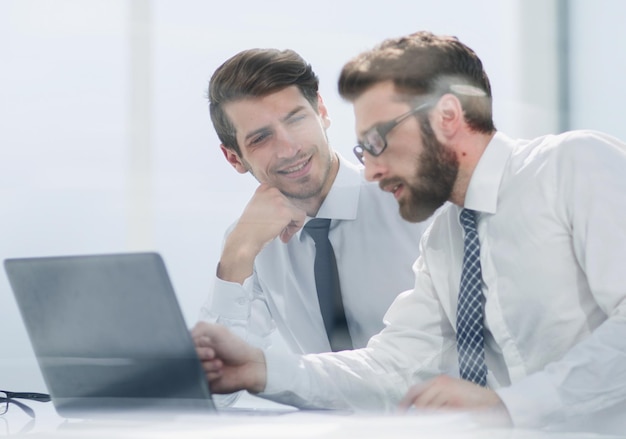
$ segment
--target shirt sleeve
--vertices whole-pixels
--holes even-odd
[[[371,339],[366,347],[358,350],[300,356],[278,352],[266,351],[267,371],[267,384],[263,397],[299,407],[363,410],[392,411],[411,385],[448,371],[456,361],[453,330],[446,317],[432,285],[423,256],[414,264],[414,270],[417,274],[415,289],[400,294],[393,303],[385,316],[386,328]],[[415,322],[420,322],[419,329]]]
[[[255,272],[242,283],[230,282],[215,277],[213,290],[208,299],[201,308],[200,319],[213,323],[221,324],[229,328],[232,332],[253,345],[264,349],[271,346],[271,335],[276,329],[264,295]]]
[[[596,414],[624,401],[626,397],[626,371],[624,365],[626,361],[626,320],[621,316],[613,316],[597,328],[589,338],[575,346],[559,361],[550,364],[543,370],[532,375],[511,386],[497,390],[511,417],[514,426],[521,428],[539,428],[578,423],[594,431],[602,426],[596,425]],[[621,415],[625,428],[626,422]]]
[[[242,284],[222,280],[217,275],[219,264],[217,265],[213,282],[213,287],[199,312],[199,320],[220,324],[226,326],[239,337],[259,348],[268,348],[271,344],[271,336],[275,329],[275,325],[268,307],[266,297],[260,283],[256,269],[256,265],[253,266],[253,272]],[[227,236],[232,232],[237,223],[232,223],[225,232],[222,244],[222,251]]]
[[[224,281],[216,276],[214,280],[214,287],[207,300],[201,308],[199,319],[212,323],[218,323],[228,327],[234,333],[245,340],[258,347],[267,348],[271,347],[271,335],[275,328],[261,289],[258,285],[255,273],[245,280],[243,284]],[[214,402],[219,407],[225,407],[234,405],[243,392],[238,392],[233,394],[213,395]]]
[[[626,270],[623,265],[626,258],[626,181],[623,174],[626,167],[626,146],[599,133],[591,133],[567,146],[559,157],[559,172],[555,181],[565,221],[570,230],[574,252],[584,274],[580,281],[586,282],[600,312],[605,314],[605,321],[595,328],[588,337],[574,346],[559,360],[509,387],[497,391],[507,408],[515,426],[534,428],[561,422],[566,424],[585,417],[590,422],[596,419],[596,415],[626,401]],[[578,291],[573,293],[572,300],[585,300]],[[591,323],[594,317],[587,316]]]

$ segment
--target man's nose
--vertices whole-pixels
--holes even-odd
[[[285,127],[281,127],[277,129],[276,136],[276,143],[277,155],[280,157],[291,157],[297,154],[297,153],[301,147],[296,137],[291,134]]]
[[[386,167],[380,159],[379,157],[375,157],[367,152],[363,152],[363,160],[365,168],[365,172],[364,174],[367,181],[377,181],[381,180],[387,171]]]

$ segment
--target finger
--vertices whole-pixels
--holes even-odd
[[[194,345],[197,347],[211,347],[213,346],[213,342],[211,338],[205,335],[201,335],[193,338]]]
[[[201,321],[200,321],[192,328],[191,332],[192,338],[200,337],[201,336],[207,333],[208,331],[209,326],[207,322]]]
[[[215,359],[216,355],[214,350],[212,348],[206,347],[196,347],[196,351],[198,358],[202,361],[209,361]]]
[[[441,386],[440,380],[434,379],[427,382],[411,387],[398,406],[398,410],[405,411],[412,407],[420,409],[428,409],[428,410],[444,408],[448,403],[448,395],[445,388]]]
[[[223,371],[221,370],[218,371],[205,373],[207,380],[211,383],[223,377]]]
[[[206,374],[211,373],[219,372],[223,370],[223,364],[220,359],[216,359],[214,360],[202,361],[201,364],[202,368]]]
[[[413,401],[413,406],[417,408],[424,409],[432,409],[439,408],[443,398],[442,397],[441,389],[429,382],[416,397]]]
[[[281,232],[279,236],[283,243],[287,243],[303,226],[303,222],[294,220],[292,220]]]
[[[398,409],[401,411],[405,411],[412,407],[415,400],[420,396],[424,389],[424,385],[415,385],[410,388],[402,399],[398,404]]]
[[[424,402],[423,408],[432,410],[451,409],[450,402],[449,394],[443,389],[438,389],[438,392],[432,392],[428,395],[429,399]]]

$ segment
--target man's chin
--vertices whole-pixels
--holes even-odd
[[[300,181],[296,184],[288,185],[277,186],[280,191],[284,195],[288,198],[294,200],[306,200],[320,196],[322,189],[322,184],[311,184],[309,177]]]
[[[431,217],[436,211],[443,203],[439,204],[435,203],[419,203],[401,202],[399,208],[399,213],[403,219],[409,222],[415,223],[424,221]]]

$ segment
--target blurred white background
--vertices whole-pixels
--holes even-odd
[[[320,0],[307,4],[284,1],[122,0],[0,0],[0,258],[151,250],[163,255],[189,326],[193,325],[210,288],[225,228],[236,219],[256,185],[251,175],[240,176],[224,161],[209,119],[205,94],[210,74],[227,58],[241,50],[253,47],[293,48],[311,63],[321,79],[321,90],[334,122],[328,133],[334,147],[351,160],[354,138],[352,108],[336,95],[336,80],[344,61],[384,39],[423,29],[456,35],[479,54],[492,81],[496,127],[512,136],[529,137],[572,128],[595,128],[626,139],[623,108],[626,97],[625,2],[618,0],[388,0],[376,2],[357,0]],[[43,382],[33,383],[32,374],[39,373],[13,296],[3,270],[0,274],[0,364],[17,366],[0,373],[0,389],[45,390]]]

